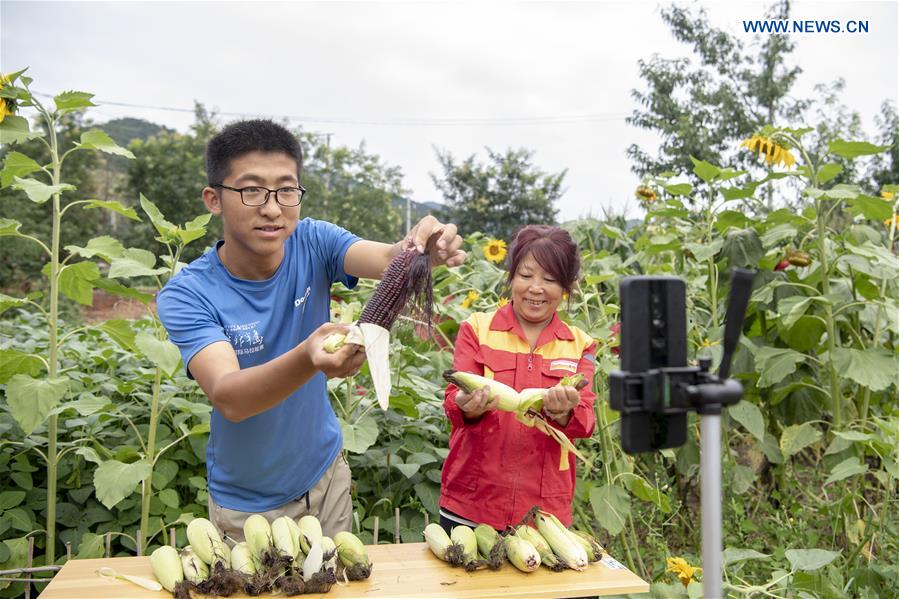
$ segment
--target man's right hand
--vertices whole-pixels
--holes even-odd
[[[329,353],[323,349],[324,340],[330,335],[335,333],[346,334],[349,330],[349,326],[333,323],[325,323],[318,328],[306,341],[310,359],[314,367],[324,373],[327,378],[342,378],[354,375],[365,361],[366,357],[363,346],[354,344],[344,344],[336,353]]]
[[[471,420],[477,419],[488,411],[495,410],[498,403],[499,397],[489,398],[489,387],[485,387],[476,390],[469,394],[464,393],[460,388],[455,398],[456,402],[463,414],[464,418]]]

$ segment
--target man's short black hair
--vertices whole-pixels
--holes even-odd
[[[295,159],[297,166],[297,176],[299,177],[302,170],[302,150],[297,138],[284,126],[267,119],[254,119],[234,122],[228,125],[211,139],[206,147],[205,163],[209,185],[220,184],[229,174],[232,160],[248,153],[256,151],[265,152],[281,152]]]

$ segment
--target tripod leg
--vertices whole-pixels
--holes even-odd
[[[723,599],[721,562],[723,550],[722,544],[721,449],[721,414],[701,414],[701,498],[703,599]]]

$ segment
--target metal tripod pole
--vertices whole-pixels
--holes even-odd
[[[717,414],[701,414],[701,511],[702,541],[703,599],[723,599],[722,588],[722,567],[721,563],[723,548],[722,544],[721,449],[721,415]]]

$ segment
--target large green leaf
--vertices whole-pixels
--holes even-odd
[[[819,441],[822,437],[822,433],[810,423],[806,422],[799,425],[791,425],[784,430],[781,436],[780,443],[780,447],[785,457],[789,457],[796,454],[803,449]]]
[[[112,319],[104,322],[98,327],[103,331],[117,344],[124,349],[131,352],[135,352],[139,351],[135,341],[136,334],[129,321],[122,319]]]
[[[414,488],[416,495],[427,512],[433,514],[438,513],[439,508],[438,504],[440,492],[439,485],[426,482],[415,483]]]
[[[142,332],[136,335],[134,341],[139,350],[168,376],[173,376],[179,365],[181,359],[179,350],[172,342],[167,339],[159,339],[153,335]]]
[[[49,185],[32,178],[22,178],[15,175],[14,180],[13,188],[24,191],[29,199],[35,203],[42,204],[48,200],[55,194],[60,194],[65,191],[77,189],[69,184]]]
[[[725,566],[747,560],[762,559],[766,559],[770,557],[770,555],[761,553],[752,549],[727,547],[724,551],[723,556],[723,565]]]
[[[85,108],[96,106],[91,100],[94,94],[76,91],[67,91],[59,94],[54,97],[54,101],[57,109],[61,114],[78,110]]]
[[[154,295],[142,292],[135,288],[122,285],[116,281],[109,279],[105,279],[101,278],[93,282],[95,286],[113,295],[134,299],[148,306],[154,300]]]
[[[0,512],[10,509],[17,506],[25,499],[26,495],[25,491],[15,490],[7,491],[0,492]]]
[[[590,490],[589,496],[594,515],[597,520],[612,536],[616,536],[623,530],[627,518],[630,514],[630,501],[627,491],[621,486],[612,484],[594,488]]]
[[[757,385],[762,388],[771,386],[780,382],[786,377],[794,372],[799,364],[805,361],[806,355],[787,348],[762,347],[758,349],[755,355],[755,366],[760,375]]]
[[[788,223],[781,223],[769,229],[761,236],[760,240],[764,248],[770,248],[786,240],[792,239],[797,233],[796,227]]]
[[[726,256],[731,267],[756,267],[759,261],[765,253],[758,235],[754,229],[750,228],[744,229],[731,229],[726,235],[722,253]]]
[[[830,153],[846,158],[855,158],[861,156],[878,154],[887,150],[892,146],[889,145],[879,146],[866,142],[856,142],[837,139],[829,142],[828,147]]]
[[[25,374],[16,374],[8,381],[6,390],[7,402],[14,418],[26,435],[30,435],[46,418],[49,413],[61,400],[68,390],[69,380],[65,378],[41,379],[35,379]]]
[[[817,175],[817,184],[824,184],[843,172],[843,168],[840,164],[834,163],[826,163],[819,168]]]
[[[34,377],[40,373],[44,367],[43,363],[40,358],[34,355],[12,349],[2,349],[0,352],[0,384],[4,384],[13,376],[17,374],[24,374]]]
[[[168,270],[164,267],[154,268],[156,261],[156,257],[152,252],[139,248],[127,248],[120,257],[114,259],[110,265],[110,269],[108,274],[109,278],[126,278],[148,276],[154,276],[165,273]]]
[[[655,504],[664,513],[670,513],[671,509],[670,500],[668,496],[652,485],[647,482],[643,477],[634,474],[626,473],[621,477],[629,491],[641,500]]]
[[[728,415],[739,423],[751,434],[761,442],[765,440],[765,425],[763,416],[758,407],[754,404],[742,399],[739,403],[727,409]]]
[[[684,248],[690,251],[696,260],[702,262],[714,257],[721,249],[724,244],[724,239],[719,237],[707,243],[685,243]]]
[[[77,146],[83,149],[94,149],[105,153],[123,156],[127,158],[134,159],[134,155],[128,150],[117,145],[113,139],[108,134],[101,130],[98,129],[85,132],[81,135],[81,141]]]
[[[96,534],[87,532],[83,534],[78,544],[76,557],[79,559],[85,559],[100,558],[104,556],[104,539],[103,535]]]
[[[22,236],[18,229],[21,227],[21,222],[13,219],[4,218],[0,218],[0,236]]]
[[[62,294],[83,305],[92,305],[93,295],[93,282],[100,278],[99,266],[92,262],[84,261],[64,266],[60,272],[59,279],[59,289]]]
[[[19,307],[25,305],[28,301],[24,298],[17,298],[0,293],[0,314],[11,308],[15,307]]]
[[[140,199],[141,207],[148,216],[159,234],[165,238],[174,238],[177,234],[177,227],[172,223],[166,220],[162,213],[154,203],[141,194]]]
[[[371,417],[367,415],[351,424],[344,421],[340,420],[341,427],[343,435],[343,445],[346,450],[355,453],[364,454],[377,440],[379,429],[376,421]]]
[[[720,168],[703,160],[699,160],[691,156],[690,158],[694,165],[693,172],[705,182],[709,182],[715,179],[721,171]]]
[[[785,556],[790,563],[792,570],[814,571],[830,563],[839,556],[839,552],[817,549],[791,549],[784,552]]]
[[[31,131],[27,119],[17,116],[5,116],[5,118],[0,125],[0,144],[5,145],[34,139],[43,136],[38,132]]]
[[[780,319],[784,327],[789,328],[793,326],[808,310],[814,301],[821,301],[826,302],[825,298],[818,296],[812,297],[808,297],[800,295],[793,295],[780,300],[777,305]]]
[[[881,391],[886,389],[895,382],[899,365],[895,356],[882,349],[873,349],[862,350],[846,348],[835,348],[832,354],[834,365],[841,375],[873,391]]]
[[[0,173],[0,186],[5,187],[9,185],[14,181],[16,177],[23,177],[41,169],[41,165],[23,153],[13,151],[8,153],[5,160],[3,169]]]
[[[867,219],[880,222],[892,217],[892,203],[880,198],[862,194],[848,201],[849,207],[849,212],[854,215],[861,214]]]
[[[824,484],[828,484],[842,480],[858,474],[862,474],[868,471],[868,465],[861,463],[858,457],[851,457],[844,460],[832,468],[830,473]]]
[[[91,258],[97,256],[110,263],[112,259],[123,254],[125,250],[120,241],[110,236],[100,236],[90,239],[85,247],[70,245],[66,246],[65,250],[71,253],[87,258]]]
[[[99,465],[94,472],[93,480],[97,498],[104,506],[110,509],[137,490],[137,485],[152,473],[152,466],[144,459],[129,463],[124,463],[117,460],[108,460]]]
[[[396,468],[408,479],[415,475],[421,469],[421,464],[395,463],[391,464]]]
[[[99,208],[106,209],[115,212],[135,221],[140,221],[141,219],[133,208],[125,206],[120,201],[91,199],[87,201],[83,206],[84,209]]]

